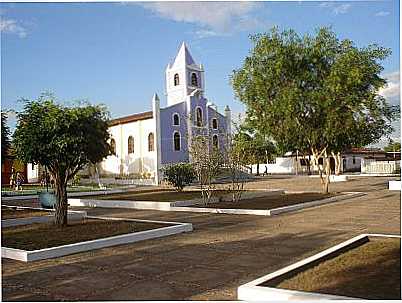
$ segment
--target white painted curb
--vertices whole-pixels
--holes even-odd
[[[397,191],[401,191],[401,181],[399,180],[400,181],[392,180],[394,181],[389,181],[389,190]]]
[[[343,182],[348,181],[348,175],[330,175],[329,178],[330,182]],[[320,176],[318,175],[311,175],[308,177],[313,178],[317,178]]]
[[[361,300],[363,299],[342,296],[323,294],[310,292],[290,290],[263,286],[258,286],[261,284],[278,277],[301,269],[315,263],[328,258],[339,253],[344,250],[348,250],[365,243],[369,241],[369,237],[387,237],[402,238],[398,235],[370,234],[362,234],[360,235],[329,248],[319,253],[269,274],[247,283],[239,286],[237,291],[239,300],[252,301],[265,301],[288,300]]]
[[[365,195],[365,193],[361,192],[349,192],[345,194],[338,196],[328,198],[314,201],[297,204],[273,209],[270,210],[270,215],[277,215],[283,213],[295,211],[321,205],[340,201],[353,198],[358,197]]]
[[[54,258],[71,254],[119,245],[132,243],[140,241],[173,235],[185,232],[189,232],[193,230],[191,223],[168,222],[164,221],[136,220],[132,219],[101,217],[89,216],[86,218],[109,220],[115,220],[132,221],[168,224],[175,224],[172,226],[165,227],[144,231],[110,237],[76,243],[43,249],[30,251],[16,249],[12,248],[2,247],[2,257],[26,262]]]

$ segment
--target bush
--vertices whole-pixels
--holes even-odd
[[[195,173],[193,168],[191,164],[187,163],[180,163],[176,164],[170,165],[162,169],[164,174],[164,179],[169,183],[176,188],[177,191],[182,191],[184,187],[192,182],[195,178]]]

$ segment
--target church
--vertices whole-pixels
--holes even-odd
[[[211,146],[222,148],[226,141],[227,136],[231,131],[231,112],[227,105],[223,114],[219,113],[217,107],[205,97],[205,78],[203,65],[195,62],[188,49],[187,45],[183,42],[173,63],[168,65],[166,69],[166,90],[167,102],[166,107],[162,107],[158,95],[154,94],[150,104],[151,110],[111,120],[109,130],[111,136],[110,143],[113,153],[97,165],[101,177],[123,176],[129,179],[148,179],[153,184],[159,184],[161,180],[161,169],[164,165],[190,161],[189,146],[192,137],[199,134],[210,137]]]

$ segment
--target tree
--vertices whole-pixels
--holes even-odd
[[[204,205],[207,205],[211,199],[212,193],[215,187],[213,181],[219,173],[223,163],[223,157],[221,152],[219,149],[212,146],[211,138],[208,136],[201,135],[197,135],[191,138],[191,142],[189,148],[191,159],[191,163],[193,167],[198,180],[200,184],[200,188]]]
[[[308,149],[312,156],[312,161],[318,166],[324,193],[328,192],[330,169],[330,156],[332,152],[338,153],[350,146],[362,146],[375,142],[392,131],[391,122],[396,116],[398,108],[388,104],[378,92],[387,82],[379,75],[384,68],[377,62],[389,56],[390,50],[374,45],[358,48],[349,40],[338,40],[334,32],[327,28],[320,28],[315,36],[307,35],[301,37],[292,30],[280,32],[275,28],[268,33],[251,36],[254,47],[240,69],[233,71],[231,81],[236,97],[247,106],[247,119],[259,133],[272,137],[280,147],[288,147],[299,150]],[[324,159],[322,169],[318,163],[319,157]]]
[[[162,169],[163,171],[165,180],[174,186],[178,192],[183,190],[184,186],[185,186],[192,183],[195,177],[195,173],[193,168],[191,164],[187,163],[179,163],[175,164],[169,165]]]
[[[387,152],[400,152],[401,150],[401,143],[396,141],[390,140],[388,145],[384,147],[384,151]]]
[[[18,114],[18,122],[13,139],[16,156],[25,163],[39,164],[47,168],[55,181],[55,185],[57,201],[55,207],[55,224],[61,227],[67,225],[67,182],[73,179],[76,173],[83,168],[86,164],[99,162],[110,153],[108,126],[108,114],[103,106],[95,106],[87,104],[71,107],[56,104],[55,98],[51,95],[42,95],[36,100],[24,100],[24,110]]]
[[[1,158],[2,163],[3,163],[5,159],[9,154],[11,146],[10,137],[10,130],[8,125],[7,124],[8,116],[6,112],[1,112]]]

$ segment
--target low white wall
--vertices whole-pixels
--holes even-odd
[[[289,157],[279,157],[275,159],[276,163],[271,163],[267,164],[265,163],[259,164],[259,173],[262,174],[265,172],[265,168],[267,167],[267,173],[272,174],[287,174],[294,173],[294,162],[293,158]],[[257,173],[257,164],[253,164],[255,165],[252,165],[252,173],[255,174]]]
[[[399,160],[393,161],[394,160],[386,161],[377,161],[374,159],[362,159],[361,166],[361,173],[374,174],[394,174],[397,169],[400,168],[400,162]]]

